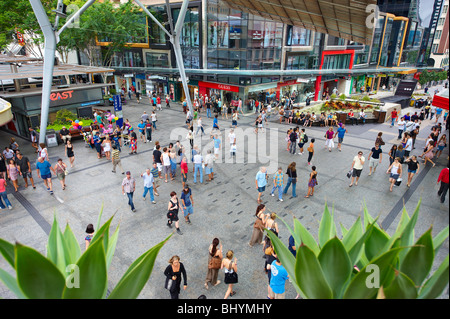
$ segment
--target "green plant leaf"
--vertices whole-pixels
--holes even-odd
[[[319,243],[320,247],[323,247],[327,241],[333,237],[335,233],[333,234],[333,229],[335,229],[333,218],[329,211],[327,204],[325,204],[325,208],[324,211],[319,227]]]
[[[336,237],[329,240],[322,249],[318,257],[319,262],[321,266],[326,280],[332,290],[334,299],[340,298],[343,287],[351,275],[353,266],[345,248],[341,241]]]
[[[345,228],[341,222],[340,224],[341,232],[343,237],[345,237],[349,230]]]
[[[384,252],[383,250],[386,245],[387,242],[389,242],[389,237],[386,236],[379,228],[375,227],[374,227],[370,235],[365,242],[365,252],[366,256],[369,260],[370,261]]]
[[[48,259],[32,248],[16,243],[15,247],[16,263],[15,261],[18,286],[26,297],[32,299],[60,299],[65,285],[65,280],[62,274],[54,264]]]
[[[120,224],[119,224],[116,229],[115,231],[109,240],[108,245],[106,256],[107,269],[109,269],[115,250],[118,238],[120,226]]]
[[[16,279],[8,273],[2,269],[0,267],[0,279],[10,291],[11,291],[20,299],[26,299],[26,297],[22,292],[19,287]]]
[[[405,247],[406,248],[399,253],[400,265],[408,252],[410,248],[409,247],[413,245],[414,241],[414,231],[416,223],[418,219],[419,211],[420,211],[421,199],[419,199],[418,203],[414,212],[406,226],[400,236],[400,243],[399,243],[401,247]]]
[[[67,247],[66,254],[66,259],[68,264],[74,264],[77,262],[81,255],[81,249],[79,244],[68,223],[67,222],[66,227],[63,235]]]
[[[301,244],[307,246],[314,252],[317,257],[319,255],[320,249],[316,241],[309,231],[296,219],[294,221],[294,226],[295,232],[298,236],[300,238]],[[300,246],[299,244],[297,247]]]
[[[409,251],[402,262],[401,261],[400,271],[404,273],[419,287],[428,275],[431,269],[433,263],[434,257],[434,251],[432,238],[431,234],[432,230],[431,227],[428,231],[423,234],[415,244]]]
[[[308,246],[301,245],[298,250],[297,253],[295,268],[296,279],[297,283],[307,298],[314,299],[330,299],[333,297],[333,293],[326,279],[319,261],[313,251]]]
[[[97,221],[96,228],[94,228],[98,230],[100,229],[100,225],[103,212],[104,208],[104,204],[102,201],[102,203],[99,215]]]
[[[113,219],[115,215],[112,215],[109,220],[102,225],[94,234],[93,238],[92,238],[88,248],[89,250],[90,245],[91,245],[101,238],[104,241],[103,246],[105,250],[105,254],[107,253],[107,249],[109,245],[109,231],[112,220]]]
[[[449,254],[447,256],[439,267],[435,272],[425,283],[420,291],[418,298],[421,299],[434,299],[440,297],[443,291],[447,287],[449,280]]]
[[[433,238],[433,245],[435,253],[436,254],[443,243],[449,236],[449,225],[447,225],[440,233]]]
[[[15,268],[15,256],[14,245],[0,238],[0,252],[8,263],[12,266],[11,267]]]
[[[364,244],[366,240],[370,235],[374,227],[376,220],[375,220],[370,224],[369,224],[362,236],[359,239],[348,252],[351,261],[353,265],[356,265],[359,261],[364,251],[363,248],[364,248]]]
[[[70,276],[66,279],[66,284],[63,293],[63,299],[100,299],[102,298],[107,287],[108,279],[106,265],[106,259],[103,245],[104,241],[100,238],[95,243],[91,243],[88,250],[86,250],[76,264],[76,269],[73,275],[74,279],[72,283]]]
[[[412,280],[404,274],[398,271],[395,278],[392,282],[388,287],[384,287],[384,294],[387,299],[417,299],[417,290]]]
[[[53,222],[51,230],[49,235],[47,247],[47,258],[56,265],[62,274],[65,272],[66,267],[68,263],[68,260],[66,260],[66,253],[68,250],[64,237],[59,227],[59,224],[57,220],[56,214],[55,212]]]
[[[363,230],[361,222],[361,218],[359,215],[357,219],[355,222],[345,235],[343,237],[342,242],[347,251],[356,244],[356,243],[361,237],[363,233]]]
[[[364,201],[363,206],[364,220],[363,218],[364,225],[364,229],[366,230],[368,226],[374,222],[374,219],[369,213],[366,205]],[[378,227],[377,223],[376,225],[375,223],[375,227]]]
[[[344,299],[371,299],[376,297],[379,288],[384,285],[385,281],[395,270],[393,266],[395,263],[399,253],[404,248],[397,248],[388,251],[363,268],[360,272],[353,277],[344,294]]]
[[[171,234],[163,241],[150,249],[138,258],[128,269],[109,296],[108,299],[134,299],[138,297],[141,291],[147,282],[152,272],[155,260],[160,250],[173,234]]]

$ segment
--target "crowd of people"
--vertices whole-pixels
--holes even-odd
[[[146,201],[148,193],[151,203],[156,204],[155,197],[167,197],[167,228],[174,228],[177,234],[182,235],[180,219],[189,225],[194,214],[194,194],[188,183],[191,175],[194,184],[203,184],[205,174],[207,183],[214,182],[214,166],[223,148],[218,120],[220,114],[228,120],[229,106],[218,99],[210,100],[206,97],[194,100],[194,115],[183,102],[188,130],[187,139],[191,149],[186,149],[178,139],[164,146],[155,140],[150,165],[135,173],[123,169],[121,159],[122,148],[129,146],[131,155],[138,154],[138,143],[153,143],[157,120],[156,112],[162,110],[160,97],[152,96],[150,100],[153,107],[151,115],[144,111],[136,127],[126,118],[122,126],[116,125],[115,130],[108,130],[110,111],[106,112],[91,125],[91,132],[85,140],[87,145],[95,151],[99,159],[105,158],[112,163],[112,173],[118,167],[124,176],[121,185],[122,194],[127,197],[130,210],[135,213],[134,196],[139,178],[143,187],[142,200]],[[388,178],[390,192],[397,185],[403,176],[407,176],[406,186],[410,187],[415,175],[429,162],[434,167],[433,158],[439,158],[447,144],[447,137],[439,120],[442,112],[427,112],[424,107],[420,114],[402,115],[395,109],[391,114],[391,127],[397,126],[399,131],[399,143],[393,145],[385,157],[382,149],[386,145],[380,132],[366,158],[363,151],[359,151],[353,158],[347,177],[351,180],[349,187],[357,186],[364,167],[369,167],[368,176],[374,175],[381,161],[389,159]],[[264,256],[264,270],[268,278],[267,299],[285,299],[285,286],[289,276],[275,252],[269,238],[263,234],[266,228],[278,236],[279,232],[276,213],[270,211],[261,199],[267,187],[271,187],[270,195],[281,201],[291,188],[293,198],[297,198],[297,183],[301,179],[296,158],[285,168],[280,166],[272,176],[268,175],[266,167],[261,167],[254,178],[257,194],[255,220],[249,246],[261,245]],[[288,117],[286,124],[298,124],[288,130],[285,139],[287,152],[293,156],[308,153],[306,161],[309,168],[305,182],[306,198],[313,197],[318,181],[318,168],[313,163],[316,139],[308,137],[306,130],[317,120],[324,126],[324,151],[333,152],[337,137],[337,150],[341,153],[345,135],[348,131],[345,123],[341,123],[333,113],[327,116],[323,113],[318,117],[313,113],[298,112]],[[238,282],[238,259],[232,250],[224,251],[219,239],[215,237],[208,249],[208,259],[204,288],[209,289],[220,284],[219,271],[223,270],[226,287],[224,299],[236,295],[235,286]],[[29,179],[33,188],[36,189],[32,175],[32,167],[28,158],[22,155],[15,140],[11,138],[11,144],[3,151],[0,162],[0,207],[13,209],[4,189],[8,178],[18,192],[18,177],[22,176],[27,188]],[[48,191],[53,194],[52,173],[56,175],[61,185],[62,191],[66,189],[65,179],[68,174],[68,166],[75,167],[74,145],[66,131],[62,130],[61,137],[63,142],[68,165],[60,157],[54,165],[50,164],[47,146],[32,139],[38,154],[36,165],[37,176],[42,179]],[[179,299],[182,284],[185,291],[187,287],[187,268],[175,254],[170,259],[164,272],[166,288],[171,298]],[[263,130],[274,111],[284,118],[284,112],[290,112],[293,100],[289,98],[290,102],[273,106],[262,102],[256,106],[255,133]],[[194,141],[195,136],[205,134],[201,114],[205,108],[207,120],[212,119],[213,131],[210,136],[213,146],[203,152]],[[421,121],[428,120],[428,114],[436,118],[423,150],[414,152],[415,138],[419,133]],[[441,185],[438,195],[443,203],[448,189],[448,164],[440,173],[438,181]],[[236,136],[232,128],[227,138],[230,145],[230,157],[236,156]],[[231,126],[236,127],[242,107],[242,100],[231,112]],[[87,249],[95,231],[91,223],[87,228],[85,240]],[[171,191],[162,193],[158,189],[163,181],[171,186]],[[295,257],[295,245],[290,237],[289,249]],[[353,124],[358,124],[352,111],[348,116]],[[444,116],[444,124],[448,129],[448,111]],[[173,191],[181,181],[181,192]],[[366,116],[360,114],[363,123]],[[165,107],[170,107],[168,98]],[[194,135],[194,124],[198,128]],[[421,157],[425,162],[418,164]]]

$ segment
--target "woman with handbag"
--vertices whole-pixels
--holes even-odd
[[[394,184],[401,178],[402,172],[402,164],[400,164],[400,158],[398,157],[397,156],[394,160],[394,161],[390,166],[386,173],[390,174],[389,178],[390,186],[390,193],[391,191],[392,193]]]
[[[312,166],[312,171],[311,171],[308,183],[308,191],[306,196],[304,197],[307,198],[308,198],[314,194],[314,187],[319,184],[317,182],[317,177],[316,166]]]
[[[181,231],[179,227],[179,223],[178,212],[180,207],[176,192],[172,191],[170,194],[171,199],[170,200],[168,206],[168,211],[167,215],[168,221],[167,226],[171,228],[173,223],[174,221],[175,223],[176,230],[179,235],[182,235]]]
[[[187,278],[186,271],[184,265],[180,261],[180,257],[176,255],[170,258],[169,263],[163,274],[166,276],[165,287],[170,293],[171,299],[179,299],[179,295],[181,290],[181,276],[183,276],[184,284],[183,289],[186,290],[187,286]]]
[[[253,247],[253,245],[258,243],[262,243],[264,232],[265,224],[267,219],[264,213],[264,212],[266,208],[264,204],[260,204],[257,208],[255,215],[256,216],[256,220],[253,226],[253,231],[251,239],[249,243],[249,247]]]
[[[56,170],[57,177],[61,184],[62,190],[65,190],[66,185],[65,184],[65,178],[68,173],[67,169],[67,165],[63,162],[61,158],[59,158],[54,168],[55,172]]]
[[[219,271],[223,257],[222,249],[222,245],[220,243],[220,248],[218,248],[219,244],[219,238],[214,238],[211,245],[209,246],[208,263],[208,270],[204,285],[205,289],[209,289],[208,283],[210,283],[214,286],[220,285],[220,280],[217,280]]]
[[[224,298],[226,300],[229,296],[233,297],[236,293],[233,289],[233,285],[237,283],[238,283],[237,264],[237,259],[235,256],[234,261],[232,260],[234,255],[233,251],[229,250],[226,255],[226,257],[222,259],[221,268],[222,269],[224,269],[225,275],[224,282],[229,285]]]

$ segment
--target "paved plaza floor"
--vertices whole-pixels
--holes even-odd
[[[241,116],[237,126],[248,134],[237,143],[238,155],[244,158],[236,163],[229,163],[228,131],[232,121],[219,119],[222,147],[219,161],[214,165],[215,177],[212,182],[194,185],[191,164],[188,179],[194,197],[194,213],[189,226],[180,215],[180,224],[183,235],[174,234],[160,252],[149,281],[141,293],[140,298],[166,299],[170,297],[164,286],[164,271],[171,256],[178,255],[186,268],[188,289],[181,292],[180,299],[194,299],[203,294],[212,299],[224,298],[226,290],[221,271],[218,278],[222,283],[205,291],[203,286],[207,270],[207,250],[214,237],[219,237],[224,251],[233,250],[238,260],[239,283],[235,287],[236,295],[231,299],[265,299],[267,295],[267,277],[263,270],[264,263],[262,246],[249,247],[256,206],[255,176],[261,166],[282,167],[284,173],[291,162],[296,161],[298,171],[297,198],[292,198],[290,189],[282,202],[270,196],[270,186],[261,198],[269,210],[275,212],[291,225],[294,215],[317,237],[319,223],[326,203],[334,209],[335,222],[349,228],[362,213],[364,202],[373,217],[379,216],[379,223],[391,234],[395,231],[404,205],[411,216],[420,198],[422,203],[416,230],[417,238],[432,226],[434,235],[449,224],[449,196],[442,205],[438,198],[436,181],[441,170],[448,163],[448,147],[432,169],[430,164],[420,170],[409,189],[405,183],[390,192],[386,171],[389,165],[387,153],[393,143],[397,143],[397,130],[385,123],[348,126],[341,153],[336,148],[329,152],[324,146],[324,128],[314,127],[305,129],[310,139],[316,138],[315,153],[312,163],[318,170],[318,184],[313,197],[305,198],[310,168],[307,164],[307,155],[289,154],[286,150],[285,138],[288,125],[271,121],[265,131],[255,138],[253,132],[255,115]],[[54,213],[63,228],[68,221],[83,250],[86,224],[96,223],[100,208],[104,204],[103,223],[115,213],[112,230],[120,223],[120,232],[115,254],[109,272],[109,286],[111,290],[134,260],[151,247],[166,238],[171,231],[165,224],[170,191],[176,191],[180,196],[182,188],[178,167],[176,180],[165,183],[161,179],[156,204],[142,200],[143,182],[139,176],[152,162],[152,150],[157,139],[163,147],[177,140],[186,142],[185,116],[179,104],[172,104],[172,108],[157,112],[158,120],[152,143],[138,143],[138,155],[130,155],[126,146],[121,154],[123,168],[130,171],[137,181],[134,201],[137,212],[131,212],[121,191],[122,174],[111,172],[112,164],[104,158],[97,159],[96,153],[81,140],[74,140],[75,164],[66,179],[67,190],[62,190],[57,179],[53,178],[54,196],[49,194],[35,172],[36,155],[28,141],[17,138],[21,151],[31,159],[37,189],[25,188],[22,179],[17,194],[10,185],[7,193],[14,209],[0,211],[0,238],[31,246],[45,254],[47,241]],[[349,182],[346,176],[354,156],[362,149],[366,159],[379,131],[387,144],[383,147],[384,157],[375,174],[369,177],[367,163],[357,187],[348,188]],[[130,101],[124,107],[124,117],[129,119],[135,128],[143,111],[152,112],[148,101],[145,97],[140,104]],[[420,155],[432,125],[431,120],[424,120],[412,154]],[[63,144],[49,149],[50,162],[54,165],[59,157],[68,163]],[[203,150],[214,147],[209,135],[201,137],[197,135],[195,141]],[[448,239],[436,256],[434,269],[443,261],[449,250]],[[281,239],[287,244],[290,233],[282,222],[278,221]],[[11,135],[0,130],[0,147],[8,146]],[[0,297],[8,299],[16,297],[0,282]],[[296,298],[295,288],[288,282],[286,298]],[[208,133],[213,123],[202,113],[204,127]],[[0,257],[0,267],[12,274],[12,268]],[[448,287],[442,296],[448,298]]]

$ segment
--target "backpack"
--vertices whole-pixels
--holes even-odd
[[[297,138],[297,134],[294,132],[292,132],[289,137],[291,138],[289,139],[293,142],[295,142]]]
[[[307,138],[309,137],[305,134],[304,134],[302,143],[307,143],[309,139]]]

